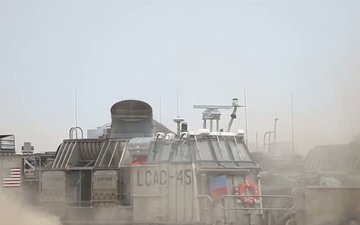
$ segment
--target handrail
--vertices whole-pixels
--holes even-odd
[[[224,199],[227,198],[240,198],[240,195],[223,195],[220,199],[221,205],[220,203],[220,208],[223,210],[269,210],[284,211],[288,211],[294,209],[294,205],[290,206],[292,207],[284,208],[273,208],[269,207],[265,208],[255,208],[257,207],[251,208],[247,208],[243,207],[241,208],[237,207],[233,208],[227,208],[222,204]],[[292,196],[282,195],[242,195],[241,196],[242,197],[250,197],[269,198],[282,198],[293,199]]]
[[[79,129],[81,132],[81,139],[83,139],[83,132],[82,128],[81,128],[77,126],[75,127],[70,128],[69,133],[69,139],[73,139],[73,132],[77,129]]]
[[[210,196],[208,195],[197,195],[198,198],[202,198],[209,199],[210,205],[207,209],[206,207],[205,210],[206,210],[210,209],[213,203],[213,202]]]

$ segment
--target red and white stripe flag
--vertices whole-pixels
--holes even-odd
[[[7,173],[6,175],[3,179],[3,187],[6,188],[20,187],[20,180],[21,172],[20,168],[11,168],[8,175]]]

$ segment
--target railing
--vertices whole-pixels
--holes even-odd
[[[224,211],[236,210],[240,210],[244,211],[245,224],[249,225],[254,224],[250,216],[254,213],[256,214],[256,220],[255,224],[259,225],[263,224],[263,214],[267,214],[269,218],[270,211],[290,211],[294,209],[293,203],[290,207],[262,207],[261,201],[263,198],[276,199],[288,199],[293,200],[293,196],[281,195],[225,195],[219,198],[219,208]],[[249,206],[244,203],[237,203],[237,200],[241,201],[239,197],[251,197],[256,199],[255,202],[256,204]],[[232,199],[235,203],[231,203],[232,205],[236,205],[239,207],[224,207],[224,199]],[[197,195],[201,198],[209,199],[210,203],[209,207],[204,209],[206,210],[210,209],[213,205],[212,198],[208,195]],[[267,225],[271,225],[271,221],[268,221]]]
[[[222,204],[220,204],[220,208],[223,210],[271,210],[284,211],[288,211],[294,209],[294,204],[290,207],[242,207],[228,208],[226,207]],[[245,197],[262,198],[271,198],[273,199],[280,198],[293,200],[293,196],[281,195],[241,195],[241,197]],[[197,195],[198,198],[207,199],[209,200],[209,207],[205,208],[205,210],[206,210],[210,209],[213,203],[212,198],[208,195]],[[225,198],[234,198],[239,199],[240,195],[224,195],[220,198],[220,202],[223,203]]]
[[[80,130],[81,134],[81,139],[83,139],[83,132],[82,128],[81,128],[77,126],[75,127],[70,128],[69,133],[69,139],[73,139],[73,134],[75,130],[76,134],[76,140],[78,137],[76,130],[78,130],[76,129]]]
[[[282,208],[270,207],[266,208],[260,207],[243,207],[227,208],[222,204],[220,204],[220,208],[223,210],[270,210],[287,211],[292,210],[294,207],[294,205],[290,206],[292,207]],[[220,202],[223,203],[225,198],[234,198],[238,199],[239,197],[243,197],[262,198],[278,198],[293,199],[292,196],[280,195],[238,195],[225,195],[220,198]]]
[[[213,203],[211,197],[208,195],[198,195],[197,197],[201,199],[201,198],[208,199],[210,203],[209,205],[210,206],[204,209],[205,210],[209,210],[211,207]]]

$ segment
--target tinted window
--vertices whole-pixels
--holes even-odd
[[[234,141],[236,140],[229,140],[229,142],[228,142],[235,160],[236,161],[252,161],[250,155],[246,149],[243,143],[238,143]]]
[[[218,161],[231,161],[231,159],[227,148],[226,145],[225,141],[223,140],[212,139],[211,142],[213,146],[216,156]]]
[[[166,161],[169,160],[170,151],[171,149],[171,145],[166,143],[163,143],[159,141],[155,142],[151,144],[151,149],[148,160],[150,162]]]
[[[160,161],[161,159],[161,161],[165,161],[169,160],[169,157],[171,149],[171,145],[167,143],[166,144],[162,144],[161,153]]]
[[[159,153],[159,143],[152,142],[151,145],[150,149],[150,153],[148,157],[148,162],[153,162],[158,160],[160,154]]]
[[[175,145],[173,149],[173,152],[172,161],[189,161],[191,160],[190,155],[189,146],[190,145],[182,143],[184,144]]]
[[[209,144],[210,143],[206,140],[199,140],[194,143],[193,144],[196,155],[196,159],[199,160],[214,160],[212,154],[211,155],[211,150]]]

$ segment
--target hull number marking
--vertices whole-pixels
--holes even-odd
[[[167,185],[168,181],[168,177],[167,170],[163,170],[157,171],[159,170],[146,170],[145,173],[141,174],[140,171],[137,171],[137,186],[152,186],[163,185]],[[190,185],[192,182],[191,169],[186,169],[184,170],[182,169],[176,173],[176,181],[182,185]],[[170,175],[170,179],[174,179],[175,177]]]

